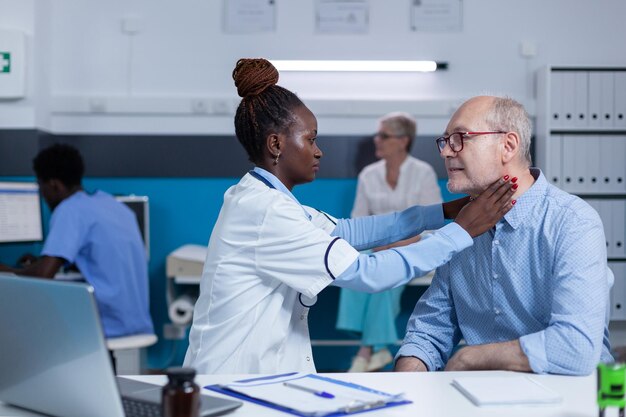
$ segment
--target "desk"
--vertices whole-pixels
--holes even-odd
[[[533,375],[539,382],[563,395],[563,402],[556,406],[534,407],[525,406],[480,408],[475,406],[450,384],[456,376],[483,375],[499,375],[500,371],[488,372],[382,373],[346,374],[348,373],[323,374],[333,378],[359,383],[372,388],[392,393],[405,392],[408,399],[412,400],[413,404],[406,405],[356,415],[367,417],[403,417],[408,416],[431,417],[472,417],[476,416],[511,417],[598,417],[595,396],[595,374],[585,377],[575,377],[544,375]],[[244,405],[226,416],[288,417],[288,414],[244,401]],[[250,377],[246,375],[231,376],[199,375],[195,380],[200,386]],[[29,417],[37,415],[0,404],[0,415]],[[157,384],[165,384],[166,376],[132,376],[136,379]],[[616,409],[611,408],[606,411],[606,417],[617,415]],[[211,395],[221,395],[208,390]]]

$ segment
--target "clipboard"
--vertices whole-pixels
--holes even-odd
[[[391,394],[371,389],[364,386],[314,374],[307,374],[294,372],[235,381],[230,383],[205,386],[205,388],[217,392],[302,417],[325,417],[344,416],[372,410],[387,408],[412,403],[404,398],[403,394]]]

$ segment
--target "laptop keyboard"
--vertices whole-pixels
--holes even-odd
[[[160,404],[150,402],[146,402],[124,397],[122,401],[125,414],[126,417],[161,417],[161,408]]]

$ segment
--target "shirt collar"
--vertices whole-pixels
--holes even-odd
[[[266,180],[277,190],[282,192],[288,196],[299,205],[301,206],[307,217],[310,221],[311,216],[304,208],[296,198],[278,178],[274,175],[268,171],[255,165],[253,171],[262,177]]]
[[[530,173],[535,179],[535,181],[528,190],[518,197],[515,206],[507,213],[506,213],[502,221],[506,221],[513,229],[517,229],[525,220],[532,211],[535,206],[543,203],[546,193],[547,193],[548,183],[540,169],[536,168],[530,168]]]

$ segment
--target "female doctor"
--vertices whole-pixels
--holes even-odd
[[[201,374],[218,374],[277,373],[294,371],[315,372],[307,324],[308,309],[315,303],[317,294],[330,284],[359,291],[375,292],[399,286],[445,263],[456,253],[473,244],[472,238],[488,230],[511,208],[512,184],[502,179],[465,207],[468,199],[430,206],[417,206],[391,214],[340,220],[300,204],[291,192],[295,185],[314,181],[323,154],[316,143],[317,119],[295,94],[277,85],[279,74],[269,61],[262,59],[242,59],[237,62],[233,76],[241,101],[235,116],[236,135],[255,167],[224,194],[224,202],[210,239],[184,365],[193,367]],[[418,243],[361,256],[358,251],[387,244],[414,236],[427,229],[433,230],[440,229]],[[456,217],[455,222],[444,226],[444,218]]]

